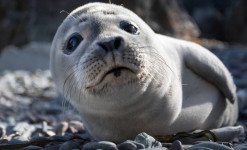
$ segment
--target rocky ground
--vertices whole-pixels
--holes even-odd
[[[41,149],[46,150],[54,150],[58,149],[63,150],[75,149],[73,150],[86,149],[90,150],[95,149],[107,149],[112,150],[117,149],[121,150],[150,149],[163,150],[167,149],[174,150],[179,150],[183,149],[192,150],[201,148],[202,149],[218,149],[222,150],[235,149],[240,150],[247,149],[246,134],[244,134],[237,138],[231,143],[202,142],[192,143],[188,145],[183,145],[178,141],[171,143],[162,143],[158,142],[153,138],[144,133],[139,134],[136,138],[117,145],[113,143],[105,141],[90,141],[86,133],[80,118],[75,109],[60,96],[57,93],[49,71],[43,71],[39,70],[31,72],[18,70],[20,71],[6,71],[1,73],[0,80],[0,150],[14,149],[31,150]],[[207,47],[221,59],[231,72],[234,77],[234,80],[238,88],[238,92],[242,94],[243,97],[247,97],[247,47],[234,45],[234,46],[214,41],[202,40],[198,42]],[[247,132],[247,109],[243,109],[240,114],[240,116],[237,124],[243,125]]]

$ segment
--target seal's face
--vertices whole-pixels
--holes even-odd
[[[153,32],[140,18],[130,11],[120,6],[99,3],[95,3],[80,7],[72,12],[65,20],[59,28],[53,41],[51,55],[51,69],[56,83],[65,96],[67,97],[72,90],[78,90],[74,93],[80,93],[80,96],[91,95],[95,95],[108,97],[114,95],[125,95],[129,93],[133,93],[134,89],[142,90],[142,88],[135,88],[138,86],[145,88],[149,82],[147,78],[149,74],[150,68],[153,64],[155,57],[151,57],[147,54],[152,50],[151,44],[154,39],[150,38],[150,34],[154,34]]]

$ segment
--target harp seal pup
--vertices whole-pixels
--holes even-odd
[[[151,135],[168,135],[183,131],[192,131],[198,129],[212,129],[234,125],[238,116],[238,105],[236,94],[236,88],[231,75],[227,69],[223,64],[216,56],[206,49],[194,43],[176,39],[155,33],[144,21],[131,11],[123,7],[114,4],[94,3],[90,3],[76,9],[70,13],[57,30],[51,48],[50,64],[52,75],[58,89],[64,96],[68,100],[77,108],[81,115],[83,123],[91,137],[97,140],[107,140],[116,142],[120,142],[134,137],[141,132],[146,132]]]

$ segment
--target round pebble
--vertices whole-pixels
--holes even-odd
[[[60,146],[59,150],[70,150],[75,148],[79,148],[79,146],[80,144],[74,141],[68,141],[66,142],[65,142]]]
[[[137,148],[137,146],[132,142],[127,141],[125,142],[124,142],[120,144],[117,146],[119,150],[136,150]]]
[[[23,150],[39,150],[43,148],[39,146],[29,145],[31,146],[28,146],[24,148],[20,149]]]
[[[177,140],[173,142],[171,146],[170,150],[184,150],[182,146],[182,143],[178,140]]]
[[[90,142],[84,145],[82,150],[94,150],[98,149],[109,150],[117,150],[117,148],[116,144],[115,144],[111,142],[105,141],[101,141],[99,142]]]
[[[130,140],[125,141],[133,144],[137,146],[137,149],[145,149],[145,146],[142,144],[138,142]]]

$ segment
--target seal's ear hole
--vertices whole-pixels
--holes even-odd
[[[83,39],[81,35],[77,33],[73,33],[75,34],[71,34],[73,35],[68,39],[66,47],[64,51],[64,53],[69,55],[70,54],[74,51],[75,51],[75,50]]]
[[[120,28],[129,33],[134,34],[139,34],[138,29],[133,23],[130,23],[126,21],[121,21],[120,24]]]

